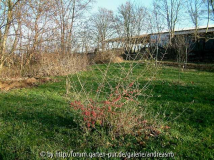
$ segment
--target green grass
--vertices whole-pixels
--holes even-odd
[[[150,93],[152,96],[147,103],[151,104],[147,108],[155,115],[159,114],[158,118],[166,124],[171,127],[169,131],[162,134],[158,137],[147,140],[143,146],[138,144],[136,139],[132,137],[127,137],[126,143],[120,144],[120,139],[114,141],[103,136],[103,144],[96,142],[97,131],[90,135],[84,134],[80,129],[77,123],[73,121],[74,117],[69,106],[69,102],[75,99],[66,96],[65,83],[65,77],[58,77],[61,81],[53,83],[47,83],[31,89],[19,89],[0,93],[0,159],[41,159],[39,153],[42,151],[54,152],[59,151],[92,152],[117,152],[121,151],[126,152],[152,152],[156,151],[163,152],[174,152],[176,159],[214,159],[214,88],[214,73],[192,70],[186,70],[182,73],[178,68],[166,67],[159,70],[158,76],[149,87],[153,91]],[[99,81],[102,77],[99,70],[95,69],[91,71],[80,73],[80,78],[87,81],[83,86],[89,90],[93,88],[92,94],[94,94],[98,86],[95,82],[95,79]],[[110,74],[121,76],[117,69],[119,64],[111,64]],[[140,65],[133,70],[133,78],[139,74],[144,66]],[[145,84],[150,73],[145,71],[145,77],[139,80],[140,84]],[[125,68],[129,69],[129,63],[123,63]],[[105,65],[100,65],[101,70],[105,70]],[[116,85],[114,81],[110,81],[111,85]],[[73,74],[72,79],[78,79]],[[107,87],[106,92],[110,92]],[[80,90],[80,84],[77,85]],[[104,98],[106,93],[103,93]]]

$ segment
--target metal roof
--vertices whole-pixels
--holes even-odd
[[[152,35],[159,35],[157,34],[164,35],[168,35],[171,33],[167,31],[164,32],[156,33],[145,34],[137,36],[130,37],[130,38],[133,42],[140,41],[148,41],[148,38]],[[193,34],[195,33],[195,29],[193,28],[189,29],[187,29],[177,30],[175,31],[174,35],[178,35]],[[197,30],[198,33],[207,33],[214,32],[214,26],[210,27],[199,27]],[[106,40],[103,42],[122,42],[128,39],[125,37],[117,37],[119,38],[108,39],[110,40]]]

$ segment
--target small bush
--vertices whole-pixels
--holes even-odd
[[[97,64],[108,63],[120,63],[124,61],[122,55],[123,55],[123,51],[121,50],[107,50],[109,51],[99,52],[95,53],[95,56],[92,61]]]
[[[147,109],[148,104],[146,99],[150,96],[147,92],[149,83],[142,85],[139,80],[146,74],[144,72],[148,72],[152,75],[147,76],[153,76],[157,70],[153,64],[145,64],[146,71],[142,68],[142,73],[140,73],[136,79],[131,79],[135,68],[143,66],[140,62],[135,63],[131,62],[130,64],[126,65],[126,63],[120,63],[112,65],[117,67],[113,69],[108,64],[104,71],[102,69],[102,65],[95,65],[95,73],[96,75],[98,70],[102,76],[97,78],[97,80],[92,80],[92,89],[85,88],[87,82],[82,78],[77,75],[77,79],[71,79],[71,95],[76,95],[71,102],[70,105],[72,113],[75,115],[75,120],[79,125],[83,132],[89,135],[99,133],[100,137],[93,137],[93,141],[106,141],[102,138],[106,136],[112,140],[121,138],[125,141],[127,136],[139,139],[147,139],[152,136],[157,136],[162,133],[161,125],[161,121],[157,121],[154,116],[153,118]],[[143,77],[148,78],[152,81],[153,77]],[[154,73],[149,71],[154,69]],[[94,89],[95,85],[98,86]],[[131,68],[127,68],[128,65]],[[141,97],[148,97],[144,98]]]

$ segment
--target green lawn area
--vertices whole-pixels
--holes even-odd
[[[103,144],[96,142],[97,131],[88,135],[83,133],[74,119],[74,115],[69,107],[69,103],[74,100],[75,96],[73,92],[66,96],[66,77],[57,77],[60,81],[40,85],[37,87],[25,89],[18,89],[7,92],[0,92],[0,159],[41,159],[40,152],[42,151],[55,153],[57,151],[68,152],[72,150],[75,152],[126,152],[173,152],[175,155],[175,159],[214,159],[214,78],[214,72],[208,72],[193,70],[187,70],[181,71],[180,69],[171,67],[163,67],[158,72],[157,76],[148,87],[147,91],[151,95],[148,102],[147,110],[159,120],[170,126],[169,130],[161,134],[157,137],[152,137],[145,141],[145,144],[140,145],[137,140],[132,137],[128,137],[120,143],[121,139],[115,140],[108,139],[109,136],[103,137]],[[84,88],[93,88],[91,94],[93,95],[98,87],[96,81],[101,81],[102,77],[100,73],[105,70],[106,65],[99,65],[100,71],[95,67],[88,71],[81,72],[78,77],[85,81]],[[113,76],[122,74],[117,69],[120,64],[111,64],[109,73]],[[136,65],[133,70],[133,79],[135,79],[144,67],[144,65]],[[143,86],[148,81],[147,77],[151,75],[151,72],[145,72],[145,78],[139,79],[139,83]],[[124,68],[128,70],[130,63],[123,63]],[[77,80],[76,75],[70,75],[71,81]],[[114,86],[115,81],[111,81],[112,85]],[[142,96],[141,101],[145,100]],[[78,85],[80,90],[80,84],[76,84]],[[105,92],[108,93],[108,88]]]

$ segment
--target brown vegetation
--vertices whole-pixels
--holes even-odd
[[[75,21],[79,21],[83,17],[84,11],[87,11],[90,7],[93,1],[91,0],[79,1],[75,0],[59,1],[33,0],[29,1],[23,0],[6,0],[0,2],[1,9],[0,16],[0,78],[11,78],[24,77],[60,75],[66,75],[86,68],[87,64],[87,59],[82,55],[78,55],[74,53],[80,52],[80,44],[76,42],[76,38],[74,34],[76,31],[73,27]],[[82,30],[78,29],[78,33]]]
[[[106,51],[100,52],[95,53],[95,55],[93,59],[92,60],[93,62],[97,64],[102,63],[120,63],[124,61],[122,56],[123,52],[122,50],[110,50]]]
[[[0,80],[0,90],[5,91],[6,91],[17,88],[26,88],[35,86],[40,83],[40,84],[43,83],[51,81],[53,81],[53,79],[46,77],[42,77],[44,78],[21,78],[17,79],[5,80]]]
[[[8,65],[2,68],[0,72],[0,78],[10,78],[27,77],[31,77],[38,76],[36,77],[53,76],[66,75],[74,73],[81,70],[85,70],[87,67],[89,63],[88,58],[86,55],[80,54],[69,54],[65,55],[55,54],[46,53],[44,54],[35,54],[30,63],[30,64],[24,63],[26,62],[21,62],[21,58],[16,56],[14,59],[15,63],[11,65]]]

